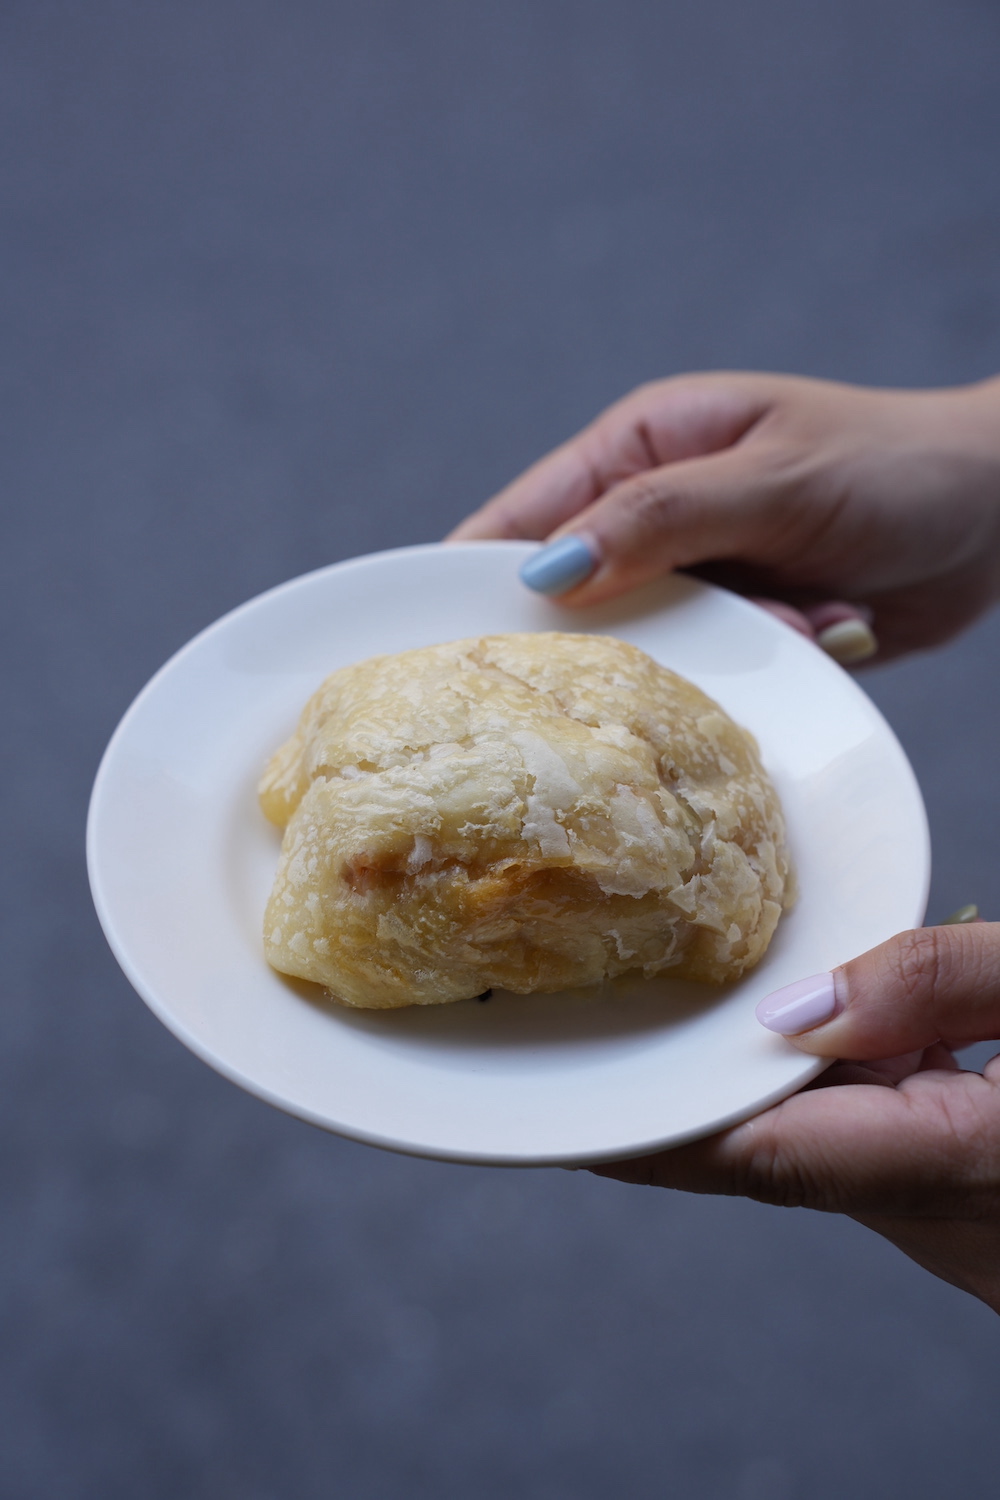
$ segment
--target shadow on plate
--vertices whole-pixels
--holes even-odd
[[[495,989],[487,1001],[474,999],[438,1005],[418,1005],[392,1010],[363,1010],[340,1005],[318,985],[286,976],[278,976],[300,999],[329,1015],[331,1021],[395,1043],[472,1050],[560,1048],[599,1045],[661,1033],[680,1027],[728,1000],[737,986],[711,986],[694,982],[624,976],[601,985],[554,994],[522,995]]]

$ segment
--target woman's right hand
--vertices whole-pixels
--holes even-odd
[[[535,585],[570,606],[596,604],[677,568],[708,569],[743,592],[778,602],[778,612],[811,632],[844,615],[844,601],[874,621],[880,660],[947,640],[1000,596],[1000,380],[952,390],[911,392],[869,389],[795,377],[716,373],[674,378],[644,386],[610,408],[582,433],[546,457],[454,530],[451,539],[528,538],[555,542],[576,539],[561,549],[572,569],[545,573],[543,551],[534,561]]]
[[[600,1176],[688,1191],[746,1196],[765,1202],[845,1213],[886,1237],[921,1265],[1000,1311],[1000,1055],[981,1074],[960,1071],[951,1050],[1000,1036],[1000,923],[971,923],[904,932],[828,975],[815,976],[768,997],[757,1010],[762,1023],[811,1055],[839,1060],[810,1087],[751,1120],[718,1135],[648,1157],[593,1168]]]

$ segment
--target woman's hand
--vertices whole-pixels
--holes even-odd
[[[563,543],[553,554],[543,549],[527,568],[525,580],[569,605],[595,605],[675,568],[696,568],[747,593],[782,602],[776,611],[810,635],[857,616],[874,625],[882,659],[945,641],[1000,596],[1000,380],[954,390],[909,392],[874,390],[794,377],[718,373],[670,379],[642,387],[612,407],[575,438],[542,460],[456,529],[450,539],[527,538]]]
[[[832,650],[830,628],[853,629],[855,655],[867,654],[864,622],[873,623],[882,659],[947,640],[1000,597],[1000,380],[949,391],[876,391],[804,379],[748,374],[709,374],[668,380],[638,389],[456,528],[452,539],[527,538],[549,541],[522,573],[531,585],[569,605],[597,604],[675,568],[695,569],[754,595]],[[1000,1037],[1000,924],[972,924],[905,933],[838,970],[768,998],[761,1018],[803,1050],[840,1061],[808,1089],[734,1130],[641,1160],[593,1169],[624,1180],[846,1213],[879,1232],[931,1271],[1000,1309],[1000,1055],[979,1075],[958,1070],[951,1048]]]
[[[822,1057],[858,1059],[836,1063],[812,1086],[748,1122],[713,1137],[650,1157],[593,1168],[602,1176],[689,1191],[747,1196],[764,1202],[844,1213],[877,1231],[934,1274],[977,1296],[1000,1313],[1000,1055],[987,1064],[984,1075],[960,1071],[951,1049],[1000,1037],[1000,923],[972,923],[903,933],[834,972],[792,985],[761,1003],[757,1016],[803,1051]]]

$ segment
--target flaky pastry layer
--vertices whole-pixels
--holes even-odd
[[[295,735],[272,757],[259,787],[266,817],[287,829],[264,924],[265,953],[275,969],[321,984],[344,1004],[372,1009],[455,1001],[498,986],[518,992],[555,991],[594,983],[630,970],[724,983],[759,961],[777,924],[791,881],[782,811],[753,739],[692,684],[620,640],[567,632],[480,637],[371,659],[332,673],[306,705]]]

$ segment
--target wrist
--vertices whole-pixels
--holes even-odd
[[[949,509],[953,518],[962,517],[965,559],[974,580],[978,578],[985,606],[1000,599],[1000,376],[973,385],[924,393],[928,403],[921,415],[926,423],[923,440],[924,461],[929,471],[948,476]]]

